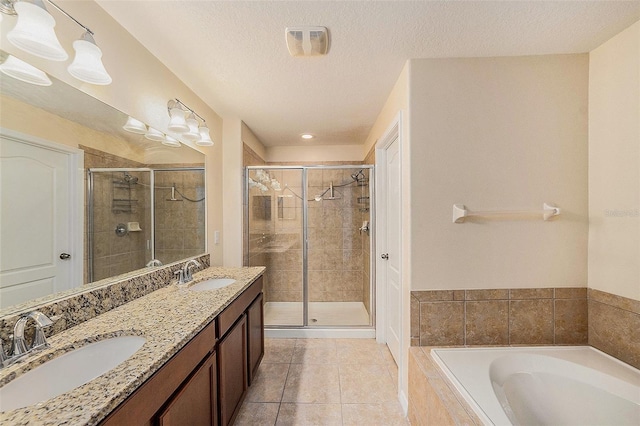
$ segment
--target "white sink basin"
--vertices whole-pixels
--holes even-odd
[[[189,287],[190,290],[197,291],[202,291],[219,289],[227,286],[236,282],[236,279],[224,278],[214,278],[194,284],[193,286]]]
[[[52,398],[74,389],[113,369],[132,355],[145,343],[146,338],[135,336],[123,336],[112,338],[89,344],[53,359],[22,375],[0,388],[0,412],[8,411],[29,406]]]

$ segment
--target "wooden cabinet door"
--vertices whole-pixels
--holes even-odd
[[[247,310],[248,342],[248,384],[250,385],[256,373],[264,353],[264,326],[263,303],[263,295],[261,292]]]
[[[226,426],[232,423],[239,409],[247,389],[247,326],[246,317],[243,313],[240,318],[224,337],[220,340],[218,348],[218,369],[220,424]]]
[[[217,384],[216,355],[214,352],[174,395],[166,407],[159,413],[157,425],[162,426],[181,426],[185,425],[196,426],[208,426],[217,425]]]

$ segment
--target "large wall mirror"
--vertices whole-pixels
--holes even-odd
[[[0,148],[0,316],[12,310],[12,306],[28,304],[30,300],[54,299],[59,292],[83,291],[90,287],[107,284],[112,277],[147,271],[151,268],[205,253],[205,219],[206,215],[204,154],[186,145],[169,146],[123,129],[128,116],[77,89],[51,77],[51,86],[39,86],[23,82],[2,74],[0,78],[0,125],[2,141]],[[74,186],[64,185],[54,163],[59,153],[63,167],[71,168],[69,175],[78,182]],[[79,219],[74,223],[73,214],[55,205],[69,201],[72,212],[75,199]],[[47,236],[61,219],[61,234]],[[74,163],[66,160],[69,156],[80,159],[75,171]],[[61,271],[63,267],[75,263],[69,272]],[[63,188],[71,188],[68,195]]]

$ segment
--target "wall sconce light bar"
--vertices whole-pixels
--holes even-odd
[[[7,33],[7,40],[20,49],[36,56],[55,61],[64,61],[68,58],[68,54],[60,44],[54,30],[55,20],[45,7],[44,0],[0,0],[0,12],[9,15],[18,15],[18,20],[12,30]],[[112,81],[102,62],[102,52],[95,42],[93,31],[72,16],[51,0],[46,0],[49,4],[84,30],[83,36],[74,42],[75,58],[68,68],[69,73],[80,81],[97,85],[109,85]]]

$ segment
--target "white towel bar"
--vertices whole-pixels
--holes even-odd
[[[458,204],[453,204],[453,223],[464,223],[466,217],[482,217],[499,216],[522,215],[530,215],[541,214],[544,221],[547,221],[552,217],[560,215],[560,208],[543,202],[543,207],[542,211],[469,211],[464,205]]]

